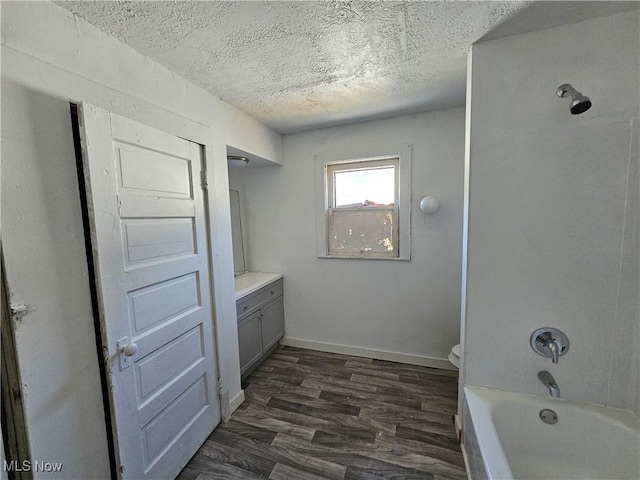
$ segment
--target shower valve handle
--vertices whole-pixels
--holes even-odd
[[[564,355],[568,351],[569,345],[569,340],[566,334],[555,328],[546,327],[537,330],[531,335],[530,342],[532,349],[538,354],[544,357],[551,358],[553,363],[557,364],[560,356]]]

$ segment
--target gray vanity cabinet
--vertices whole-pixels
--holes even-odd
[[[246,317],[238,323],[238,335],[241,372],[243,373],[246,367],[255,363],[262,355],[261,320],[261,311],[258,311]]]
[[[237,300],[238,330],[240,365],[242,380],[273,351],[284,334],[283,282],[281,278],[243,298]]]
[[[277,344],[278,340],[284,335],[284,311],[283,298],[281,295],[280,298],[270,302],[261,309],[262,313],[262,330],[263,350],[268,351]]]

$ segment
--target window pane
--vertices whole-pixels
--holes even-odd
[[[397,240],[394,233],[394,209],[386,208],[379,209],[345,210],[333,210],[329,216],[329,230],[330,234],[329,243],[329,255],[348,255],[352,254],[378,256],[398,256]]]
[[[395,166],[387,166],[379,168],[350,170],[342,170],[334,172],[335,203],[334,207],[357,205],[393,205],[395,201]]]

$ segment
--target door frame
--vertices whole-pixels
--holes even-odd
[[[1,312],[0,322],[1,336],[2,394],[2,436],[3,460],[9,462],[14,461],[21,466],[23,462],[31,460],[27,427],[24,408],[22,386],[19,365],[15,345],[14,316],[10,306],[9,290],[7,285],[2,248],[0,242],[0,278]],[[4,465],[0,465],[9,480],[29,480],[33,478],[33,474],[29,469],[23,470],[4,471]]]
[[[215,380],[214,391],[219,395],[221,420],[225,422],[230,418],[228,392],[222,381],[220,312],[226,312],[225,306],[216,301],[216,291],[220,288],[221,278],[216,280],[215,259],[216,253],[213,245],[220,239],[212,237],[212,232],[218,231],[214,227],[221,216],[215,205],[216,191],[212,177],[215,170],[214,157],[221,154],[220,143],[210,127],[181,118],[178,122],[164,122],[156,117],[140,119],[129,110],[123,113],[107,107],[107,110],[135,121],[198,145],[201,151],[201,169],[205,173],[202,179],[206,184],[202,190],[207,244],[207,258],[213,341],[215,352]],[[71,101],[70,105],[79,181],[87,259],[90,266],[89,280],[91,289],[94,325],[96,334],[96,345],[102,384],[102,391],[112,479],[120,478],[119,463],[117,453],[117,440],[114,434],[115,419],[109,396],[108,377],[105,365],[109,360],[103,341],[100,320],[95,271],[93,269],[92,243],[88,215],[84,217],[84,212],[88,210],[88,202],[86,194],[85,170],[80,135],[81,128],[79,124],[81,101]],[[228,187],[228,175],[224,180]],[[235,310],[232,314],[235,320]]]

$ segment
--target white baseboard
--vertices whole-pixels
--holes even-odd
[[[279,341],[281,345],[303,348],[313,350],[350,355],[352,356],[363,357],[428,367],[449,370],[458,370],[446,359],[430,357],[379,350],[344,345],[310,341],[286,336]]]
[[[467,453],[464,444],[462,444],[461,447],[464,462],[468,480],[473,480],[471,474]]]
[[[244,402],[245,398],[244,390],[241,389],[239,393],[229,402],[229,407],[231,415],[243,402]]]
[[[454,423],[456,432],[458,439],[458,441],[462,443],[462,427],[459,415],[457,413],[454,417]]]

